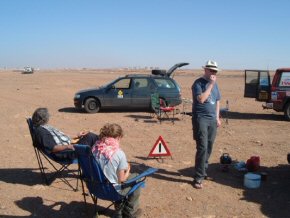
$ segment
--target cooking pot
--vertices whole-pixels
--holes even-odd
[[[232,163],[232,159],[228,153],[223,153],[221,157],[220,158],[220,163],[223,164],[231,164]]]

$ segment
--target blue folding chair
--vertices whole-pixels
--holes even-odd
[[[122,184],[122,189],[129,187],[132,187],[129,191],[125,196],[118,193],[114,187],[109,181],[104,174],[100,166],[93,155],[90,146],[77,144],[73,147],[75,147],[75,151],[77,155],[81,173],[81,181],[83,192],[84,200],[86,204],[86,193],[85,193],[83,181],[85,182],[92,199],[94,203],[96,216],[98,215],[97,206],[97,200],[100,199],[109,201],[113,202],[109,206],[102,211],[99,211],[99,213],[103,212],[109,208],[115,203],[118,202],[123,206],[127,199],[129,195],[139,188],[145,186],[145,181],[146,177],[156,172],[158,170],[155,168],[150,168],[145,171],[137,176],[123,183]]]
[[[78,187],[78,181],[80,173],[79,167],[76,174],[67,168],[72,164],[78,164],[78,162],[77,158],[73,159],[61,159],[48,152],[39,145],[36,143],[34,131],[34,127],[31,118],[26,118],[27,123],[30,131],[31,139],[32,137],[32,142],[37,159],[41,175],[46,184],[49,185],[55,178],[59,178],[60,179],[71,188],[75,191],[77,191]],[[45,171],[46,168],[45,168],[41,157],[44,157],[50,165],[54,168],[55,171],[49,178]],[[76,185],[75,189],[67,179],[63,176],[65,171],[66,172],[70,173],[75,177],[77,178]],[[69,151],[64,151],[59,153],[65,153],[67,154],[71,152],[75,152],[72,150],[67,150]],[[56,163],[60,166],[58,166],[53,163]]]

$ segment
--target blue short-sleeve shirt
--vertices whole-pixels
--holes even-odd
[[[219,90],[218,85],[215,83],[213,88],[208,98],[204,103],[201,103],[197,101],[197,96],[202,94],[207,88],[209,84],[209,81],[202,77],[195,81],[192,87],[193,109],[192,107],[193,113],[194,114],[201,117],[209,118],[211,119],[216,118],[216,102],[220,100],[221,96]]]

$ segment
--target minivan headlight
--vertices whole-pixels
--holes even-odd
[[[76,93],[78,94],[75,94],[75,98],[77,99],[80,98],[80,94]]]

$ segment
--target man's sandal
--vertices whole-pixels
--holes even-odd
[[[200,182],[194,181],[194,185],[193,183],[194,188],[198,189],[202,189],[203,187],[202,183]]]

